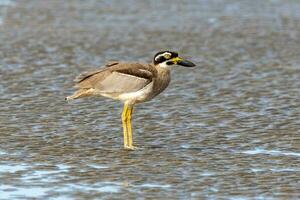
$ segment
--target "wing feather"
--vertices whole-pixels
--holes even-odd
[[[97,83],[94,88],[102,92],[107,93],[124,93],[137,91],[143,88],[151,82],[149,79],[142,78],[122,73],[117,72],[113,72],[103,80],[102,81]]]
[[[152,68],[147,65],[143,65],[138,63],[113,63],[113,64],[102,69],[90,72],[83,73],[74,80],[78,83],[74,86],[81,89],[87,89],[91,88],[95,89],[101,93],[125,93],[138,91],[147,85],[152,82],[153,76],[154,78],[156,72],[155,68]]]
[[[94,70],[81,73],[81,74],[74,79],[74,82],[79,83],[92,76],[98,73],[99,73],[105,69],[100,69],[98,70]],[[107,63],[104,67],[110,67],[118,64],[118,62],[109,62],[111,63]]]

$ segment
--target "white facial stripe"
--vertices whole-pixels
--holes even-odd
[[[155,57],[156,62],[160,57],[164,57],[166,55],[170,57],[171,57],[171,53],[167,52],[164,53],[159,55]]]
[[[157,65],[160,67],[163,68],[169,68],[172,66],[167,64],[168,61],[164,61],[166,62],[163,62]]]
[[[171,57],[171,53],[167,52],[166,51],[163,55],[162,53],[163,56],[168,55],[170,57]]]

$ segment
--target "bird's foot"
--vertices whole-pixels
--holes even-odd
[[[140,149],[140,148],[133,146],[124,146],[124,149],[129,150],[135,150]]]

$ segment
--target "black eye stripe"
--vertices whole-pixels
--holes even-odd
[[[158,52],[154,57],[154,60],[153,61],[155,65],[166,61],[167,60],[178,57],[178,53],[177,52],[165,51],[160,51],[162,52]],[[168,55],[170,55],[170,58],[167,59],[164,57]],[[175,63],[170,63],[173,64]]]
[[[166,59],[165,58],[163,55],[159,55],[155,57],[155,61],[156,59],[157,61],[162,59]]]

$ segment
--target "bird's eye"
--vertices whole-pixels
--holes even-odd
[[[171,55],[170,54],[166,54],[163,56],[167,59],[170,59],[171,57]]]

